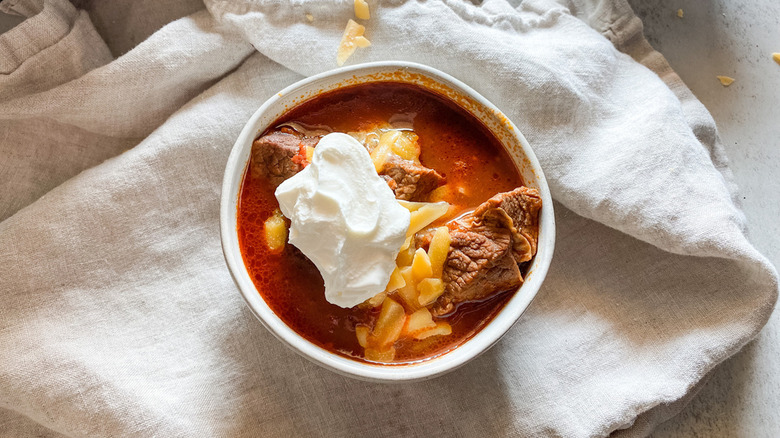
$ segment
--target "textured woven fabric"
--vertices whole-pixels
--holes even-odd
[[[231,146],[247,119],[269,96],[303,76],[335,68],[335,50],[347,20],[353,16],[351,1],[205,1],[207,9],[170,23],[114,61],[86,14],[63,0],[5,0],[0,10],[31,17],[0,37],[0,331],[0,436],[603,436],[613,432],[638,437],[679,410],[701,378],[755,336],[769,316],[777,295],[776,271],[746,240],[744,219],[712,118],[641,35],[641,24],[623,0],[487,2],[477,6],[459,1],[374,1],[366,32],[373,45],[356,53],[349,63],[391,59],[421,62],[443,70],[477,89],[506,113],[525,134],[543,166],[556,201],[557,243],[548,279],[519,323],[491,350],[454,373],[421,383],[386,385],[351,380],[318,367],[287,349],[253,318],[233,284],[220,251],[218,211],[222,175]],[[111,45],[121,51],[134,45],[114,27]]]

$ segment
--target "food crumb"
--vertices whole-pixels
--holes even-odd
[[[369,6],[366,0],[354,0],[354,10],[355,16],[359,19],[366,20],[370,19],[370,15]]]
[[[350,19],[346,27],[339,46],[337,54],[337,65],[342,66],[347,59],[353,54],[358,47],[364,48],[371,45],[370,41],[364,37],[365,27]]]
[[[681,8],[677,10],[677,17],[682,19],[684,16],[684,12]]]
[[[780,64],[780,53],[773,53],[772,56],[773,60],[777,63]]]
[[[736,79],[726,76],[716,76],[716,77],[724,87],[727,87],[732,84],[735,80]]]
[[[312,14],[308,13],[305,15],[306,19],[310,22],[313,22],[314,20],[314,18]]]

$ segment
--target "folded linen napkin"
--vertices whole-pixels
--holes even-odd
[[[291,352],[266,331],[246,309],[226,269],[220,250],[217,215],[222,174],[231,145],[250,114],[271,94],[306,75],[335,67],[335,48],[352,7],[350,1],[288,2],[206,1],[207,10],[173,22],[113,62],[86,16],[62,0],[17,0],[0,4],[2,10],[32,16],[0,39],[0,98],[0,429],[11,436],[388,436],[548,436],[643,435],[676,411],[702,376],[752,338],[766,321],[778,294],[774,268],[745,240],[744,222],[712,119],[641,35],[641,24],[622,0],[486,2],[478,6],[460,2],[386,1],[374,3],[366,33],[374,46],[358,52],[349,62],[389,59],[423,62],[451,74],[476,88],[512,118],[537,152],[557,201],[558,241],[548,280],[520,322],[490,351],[458,371],[427,382],[393,385],[358,382],[326,371]]]

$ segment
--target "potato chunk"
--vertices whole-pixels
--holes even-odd
[[[388,143],[384,143],[380,142],[370,153],[370,156],[377,172],[380,172],[383,168],[388,159],[390,154],[392,153],[391,147]]]
[[[395,130],[390,129],[380,133],[378,144],[378,147],[385,146],[390,150],[394,152],[393,147],[394,143],[397,141],[401,134],[401,131]]]
[[[448,228],[444,226],[437,228],[431,241],[428,251],[432,269],[432,277],[441,279],[444,265],[447,259],[450,247],[451,239]]]
[[[354,13],[357,18],[362,20],[366,20],[370,19],[370,15],[369,6],[366,0],[354,0]]]
[[[417,287],[419,292],[418,302],[423,306],[428,306],[441,296],[444,291],[444,285],[442,280],[437,278],[426,278],[418,283]]]
[[[314,148],[310,146],[305,146],[305,157],[307,162],[310,163],[312,162],[314,152]]]
[[[409,335],[414,336],[432,328],[436,327],[436,323],[433,320],[430,311],[426,308],[421,308],[413,313],[408,317],[404,332]]]
[[[402,306],[390,298],[386,298],[383,303],[382,308],[370,340],[380,350],[384,350],[398,339],[404,326],[406,317],[403,306]]]
[[[413,278],[418,282],[423,279],[432,277],[432,268],[430,258],[423,248],[418,248],[415,253],[414,258],[412,264],[412,270]]]
[[[359,345],[364,348],[368,348],[368,337],[370,330],[368,326],[362,325],[355,326],[355,330]]]
[[[384,350],[380,350],[372,348],[366,348],[364,354],[366,359],[371,361],[378,362],[390,362],[394,359],[395,355],[395,350],[394,346]]]
[[[387,295],[387,291],[383,291],[371,298],[366,301],[367,305],[372,308],[379,307],[383,302]]]
[[[396,291],[397,296],[401,298],[406,308],[412,311],[416,310],[420,307],[417,288],[414,281],[411,267],[405,267],[400,270],[401,274],[405,281],[405,285]]]
[[[394,153],[403,159],[418,162],[419,164],[419,158],[421,151],[418,141],[418,137],[415,133],[407,131],[395,131],[400,133],[392,144],[392,149]]]
[[[396,262],[399,267],[411,266],[414,256],[415,248],[409,244],[405,244],[405,248],[400,251],[396,259]],[[411,238],[409,238],[409,242],[411,242]]]
[[[365,27],[350,19],[347,24],[340,43],[337,54],[337,65],[342,66],[346,61],[355,51],[359,47],[367,47],[371,44],[369,40],[364,37]]]
[[[385,290],[388,292],[392,292],[405,286],[406,282],[400,271],[397,265],[391,274],[389,282]]]
[[[716,76],[716,77],[724,87],[727,87],[731,85],[735,80],[736,79],[726,76]]]
[[[437,202],[435,203],[402,203],[402,205],[408,208],[408,204],[414,208],[414,204],[423,204],[410,213],[410,225],[406,236],[412,236],[433,222],[446,214],[450,206],[447,202]]]
[[[451,190],[449,184],[444,185],[439,187],[435,189],[429,194],[428,198],[430,202],[434,202],[443,201],[451,196]]]
[[[442,335],[448,335],[452,333],[452,328],[448,323],[444,322],[437,322],[435,327],[431,329],[424,331],[419,334],[415,336],[415,339],[422,340],[433,336]]]
[[[279,209],[275,209],[272,215],[264,222],[264,230],[267,246],[271,252],[281,252],[284,248],[287,240],[288,232],[286,223],[284,217]]]

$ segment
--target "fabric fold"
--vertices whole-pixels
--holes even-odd
[[[223,75],[233,69],[252,52],[252,46],[231,33],[220,29],[204,10],[166,26],[116,61],[72,81],[65,86],[6,102],[0,109],[0,117],[6,119],[49,118],[99,134],[127,138],[142,138],[147,135],[172,113]],[[76,59],[81,53],[71,53]],[[48,0],[66,3],[66,0]]]
[[[83,75],[87,72],[108,63],[113,59],[102,40],[95,30],[86,12],[76,10],[69,2],[60,0],[43,0],[31,2],[5,2],[0,6],[5,13],[14,13],[29,17],[17,26],[0,36],[0,102],[47,90]],[[51,74],[54,69],[58,74]]]
[[[322,369],[291,352],[256,321],[236,290],[220,252],[218,210],[223,170],[233,142],[251,114],[270,96],[301,77],[335,67],[336,47],[352,10],[351,2],[208,1],[204,11],[170,24],[120,58],[57,87],[0,103],[0,349],[0,427],[12,435],[113,436],[391,436],[608,436],[641,436],[678,410],[706,374],[750,340],[765,323],[777,298],[777,273],[746,239],[744,220],[712,118],[641,35],[641,25],[623,0],[486,2],[480,7],[463,2],[385,1],[375,4],[365,32],[374,45],[358,51],[349,63],[398,58],[439,67],[477,89],[513,119],[537,153],[554,192],[557,229],[556,254],[544,286],[516,326],[491,350],[457,371],[430,381],[389,386],[352,380]]]
[[[659,77],[616,49],[613,45],[555,1],[524,1],[517,9],[492,7],[503,2],[490,2],[487,10],[459,2],[387,2],[382,16],[367,23],[366,35],[375,43],[370,49],[357,52],[355,62],[396,59],[430,64],[466,82],[488,97],[518,125],[537,151],[555,198],[577,213],[603,223],[669,251],[691,255],[708,256],[730,251],[732,257],[759,257],[743,237],[744,217],[733,203],[725,177],[715,169],[707,151],[716,147],[712,144],[702,147],[686,120],[681,103]],[[272,1],[245,4],[215,0],[205,2],[210,11],[219,19],[243,33],[261,53],[302,74],[312,74],[335,67],[334,51],[343,28],[346,6],[301,3],[287,9]],[[623,1],[580,3],[598,15],[625,17],[631,10]],[[696,202],[679,205],[667,202],[684,192],[693,194]],[[730,227],[731,242],[722,241],[721,227]],[[705,114],[708,127],[715,124],[701,105],[693,111]],[[680,168],[697,175],[695,180],[686,180]],[[699,221],[699,217],[720,214],[717,220]],[[644,176],[642,186],[633,183],[637,174]],[[305,13],[313,14],[315,20],[308,24]],[[622,30],[615,38],[620,43],[625,37]],[[490,45],[469,43],[473,41],[491,41]],[[718,228],[699,231],[717,222]],[[299,45],[298,41],[317,41],[313,44]]]
[[[252,46],[227,33],[223,34],[208,13],[203,11],[169,24],[129,53],[112,62],[110,53],[95,31],[85,11],[77,12],[67,0],[43,0],[43,11],[27,20],[75,20],[74,29],[53,46],[34,54],[9,76],[0,76],[0,97],[9,97],[0,106],[0,161],[4,164],[0,168],[0,221],[74,175],[130,148],[163,123],[168,116],[238,65],[252,50]],[[40,38],[48,38],[47,22],[33,22]],[[11,33],[29,23],[25,21]],[[16,2],[17,8],[26,2]]]

